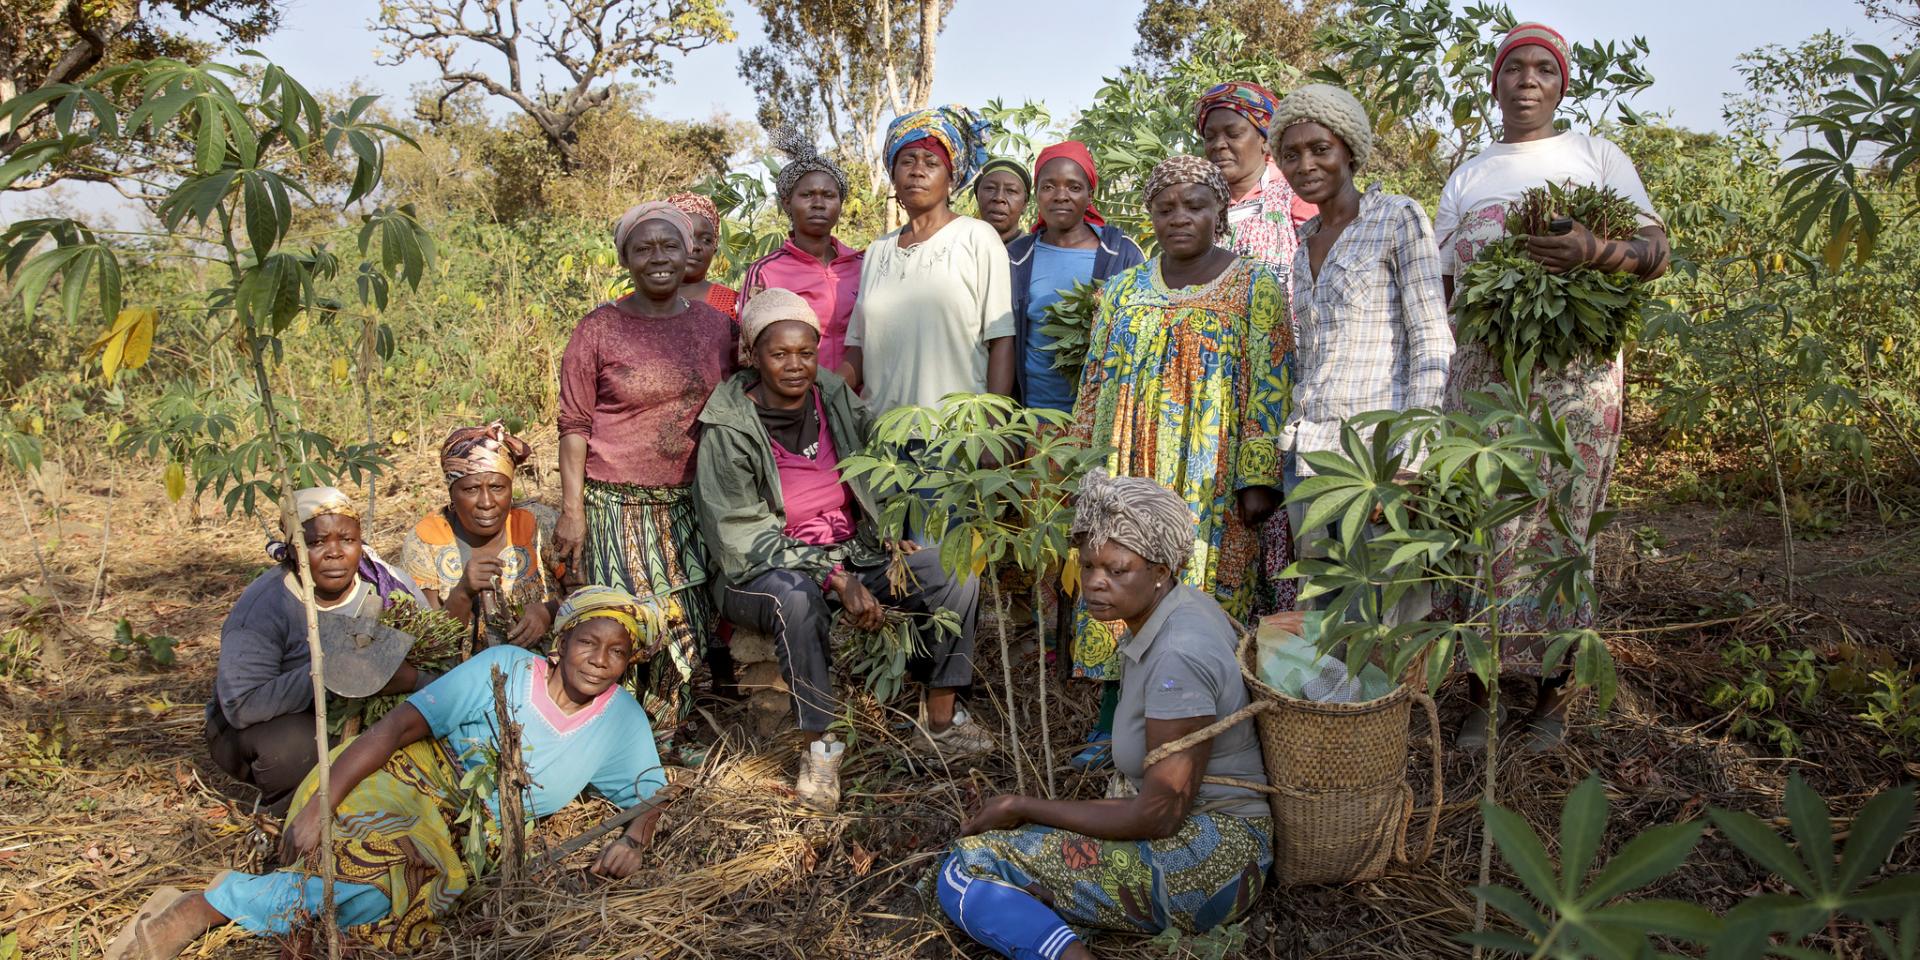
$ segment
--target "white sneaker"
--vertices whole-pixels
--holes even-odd
[[[923,699],[916,727],[921,748],[952,759],[976,757],[990,754],[999,747],[996,740],[983,724],[973,721],[964,707],[956,705],[951,725],[945,730],[938,733],[932,732]]]
[[[803,753],[794,788],[797,796],[802,803],[824,813],[836,813],[840,797],[839,769],[845,753],[845,745],[830,734],[821,740],[812,742]]]

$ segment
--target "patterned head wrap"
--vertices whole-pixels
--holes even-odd
[[[483,473],[497,473],[512,478],[515,474],[516,468],[530,456],[531,448],[526,442],[510,434],[502,422],[497,420],[484,426],[472,426],[455,429],[446,439],[441,449],[441,463],[448,485],[452,484],[466,476]]]
[[[849,193],[849,178],[842,168],[819,153],[814,145],[789,126],[770,132],[770,139],[773,146],[789,159],[776,177],[776,191],[779,202],[784,205],[805,176],[814,172],[827,173],[833,180],[843,201]]]
[[[1202,133],[1206,117],[1213,110],[1223,108],[1233,110],[1257,128],[1263,137],[1268,134],[1275,108],[1277,99],[1271,91],[1261,85],[1245,81],[1232,81],[1212,86],[1200,96],[1195,113],[1195,132]]]
[[[974,185],[976,192],[979,188],[979,181],[988,174],[997,171],[1005,171],[1015,176],[1022,184],[1029,197],[1033,190],[1033,178],[1024,164],[1010,158],[996,157],[987,161],[979,170]]]
[[[303,524],[318,517],[333,515],[359,520],[361,516],[354,501],[336,487],[324,486],[298,490],[293,495],[297,524]],[[374,585],[385,606],[391,607],[398,597],[410,597],[416,592],[380,560],[371,545],[363,545],[361,558],[356,571],[358,577]],[[283,518],[283,534],[289,539],[268,541],[266,555],[277,564],[293,564],[297,556],[296,548],[289,542],[296,532],[286,529]]]
[[[1156,194],[1169,187],[1180,184],[1202,184],[1213,190],[1217,198],[1216,224],[1215,229],[1216,237],[1225,237],[1229,232],[1228,209],[1230,189],[1216,167],[1202,158],[1189,155],[1174,155],[1157,165],[1149,175],[1143,193],[1143,200],[1149,207]]]
[[[1495,56],[1492,73],[1492,82],[1496,89],[1501,69],[1505,59],[1513,51],[1523,46],[1534,45],[1547,49],[1557,61],[1561,76],[1560,95],[1565,96],[1570,80],[1570,50],[1562,34],[1544,24],[1530,22],[1517,25],[1507,33]]]
[[[809,304],[798,294],[783,288],[768,288],[753,296],[739,316],[739,359],[742,366],[751,366],[753,361],[753,349],[759,335],[775,323],[791,320],[801,322],[814,329],[817,334],[821,332],[821,322]]]
[[[294,493],[295,510],[297,522],[301,524],[321,516],[338,515],[358,520],[361,516],[354,501],[336,487],[323,486],[303,489]],[[292,531],[286,531],[290,536]]]
[[[988,159],[986,145],[989,123],[964,106],[949,104],[915,111],[895,118],[888,126],[884,140],[886,166],[891,171],[900,150],[921,140],[931,140],[945,150],[951,162],[953,191],[965,188]]]
[[[1281,101],[1276,110],[1272,130],[1273,152],[1278,155],[1278,143],[1285,130],[1293,125],[1304,122],[1318,123],[1337,135],[1348,147],[1355,169],[1363,166],[1370,157],[1374,146],[1374,135],[1365,109],[1353,95],[1344,89],[1326,84],[1310,84],[1296,89]]]
[[[1043,167],[1054,159],[1068,159],[1081,168],[1088,181],[1090,198],[1084,214],[1085,221],[1096,228],[1104,225],[1105,221],[1090,197],[1098,189],[1099,176],[1090,151],[1082,141],[1071,140],[1052,145],[1042,150],[1034,162],[1033,177],[1037,180]],[[1036,233],[1044,228],[1044,222],[1035,225]]]
[[[666,222],[680,233],[683,243],[690,243],[694,232],[694,225],[689,216],[671,203],[660,201],[648,201],[636,205],[626,210],[614,225],[613,234],[616,247],[616,259],[625,266],[625,244],[632,233],[642,223],[652,219]]]
[[[669,196],[667,202],[688,216],[705,218],[712,227],[717,229],[720,223],[720,216],[716,205],[711,199],[695,193],[683,192]]]
[[[1108,542],[1118,543],[1150,562],[1178,570],[1193,556],[1195,519],[1192,510],[1180,495],[1150,479],[1129,477],[1111,477],[1097,467],[1080,481],[1071,533],[1075,540],[1085,536],[1085,549],[1096,549]]]
[[[594,619],[611,619],[625,628],[638,649],[645,639],[642,621],[652,619],[644,604],[629,593],[617,587],[589,585],[580,588],[567,597],[556,612],[555,621],[556,632],[563,635],[581,624]]]

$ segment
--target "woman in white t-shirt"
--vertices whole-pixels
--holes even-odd
[[[860,391],[875,416],[904,405],[936,406],[944,395],[956,392],[1013,394],[1015,377],[1014,320],[1008,255],[998,233],[985,222],[952,212],[950,194],[965,187],[986,160],[984,123],[963,106],[931,107],[895,118],[886,132],[886,157],[896,198],[908,214],[907,225],[874,241],[864,255],[858,292],[845,341],[845,358],[838,373]]]
[[[1505,236],[1505,208],[1526,190],[1552,182],[1608,186],[1635,202],[1640,210],[1640,227],[1631,241],[1602,240],[1577,221],[1567,234],[1527,238],[1527,254],[1556,273],[1586,264],[1651,280],[1668,269],[1667,234],[1632,163],[1616,145],[1602,138],[1555,129],[1552,116],[1567,92],[1569,52],[1563,36],[1542,24],[1525,23],[1507,33],[1493,64],[1494,94],[1502,116],[1501,139],[1453,172],[1442,192],[1435,225],[1441,253],[1443,286],[1451,303],[1457,274],[1487,245]],[[1572,484],[1572,503],[1565,516],[1574,531],[1585,531],[1604,502],[1619,443],[1624,385],[1621,357],[1600,361],[1577,361],[1559,369],[1536,368],[1531,393],[1562,419],[1586,464],[1583,477],[1543,476],[1554,487]],[[1517,639],[1511,631],[1503,648],[1503,669],[1542,675],[1537,705],[1524,724],[1523,751],[1540,752],[1556,748],[1564,739],[1567,670],[1542,669],[1546,633],[1593,624],[1591,607],[1571,612],[1541,610],[1540,584],[1509,577],[1497,589],[1504,629],[1532,636]],[[1461,343],[1452,363],[1447,408],[1466,409],[1465,397],[1501,380],[1499,364],[1482,344]],[[1516,518],[1495,531],[1500,549],[1516,544],[1543,545],[1560,536],[1541,509]],[[1477,679],[1469,680],[1474,704],[1455,741],[1466,749],[1484,748],[1487,732],[1487,692]],[[1442,590],[1436,608],[1457,620],[1485,602],[1484,597]]]

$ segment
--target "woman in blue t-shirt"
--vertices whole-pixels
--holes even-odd
[[[573,593],[556,614],[561,639],[551,659],[509,644],[490,648],[448,672],[331,756],[336,921],[389,951],[416,951],[440,929],[438,921],[471,883],[456,832],[478,827],[460,822],[470,794],[460,783],[497,749],[493,674],[504,673],[507,705],[521,732],[521,751],[529,784],[521,808],[532,818],[553,814],[589,787],[623,808],[648,799],[666,784],[648,719],[638,702],[617,684],[640,649],[644,621],[659,617],[618,587],[590,586]],[[323,810],[310,803],[319,778],[310,775],[300,789],[281,841],[282,869],[265,875],[225,872],[202,894],[166,888],[154,893],[106,952],[109,959],[174,957],[208,931],[234,922],[253,935],[285,935],[321,913],[322,881],[316,874]],[[621,878],[635,870],[658,821],[658,808],[636,819],[600,852],[594,872]],[[478,796],[497,823],[498,796]]]
[[[1040,223],[1032,234],[1018,238],[1009,245],[1016,326],[1016,398],[1027,406],[1070,412],[1078,391],[1080,370],[1055,369],[1051,339],[1038,331],[1047,321],[1046,311],[1077,283],[1102,281],[1145,260],[1140,247],[1116,226],[1107,225],[1092,202],[1099,176],[1087,147],[1079,141],[1067,141],[1045,148],[1036,161],[1034,202],[1040,209]]]

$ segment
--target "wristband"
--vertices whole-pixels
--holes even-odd
[[[823,592],[830,592],[832,589],[832,581],[835,575],[845,572],[843,563],[835,563],[822,577],[819,582]]]

